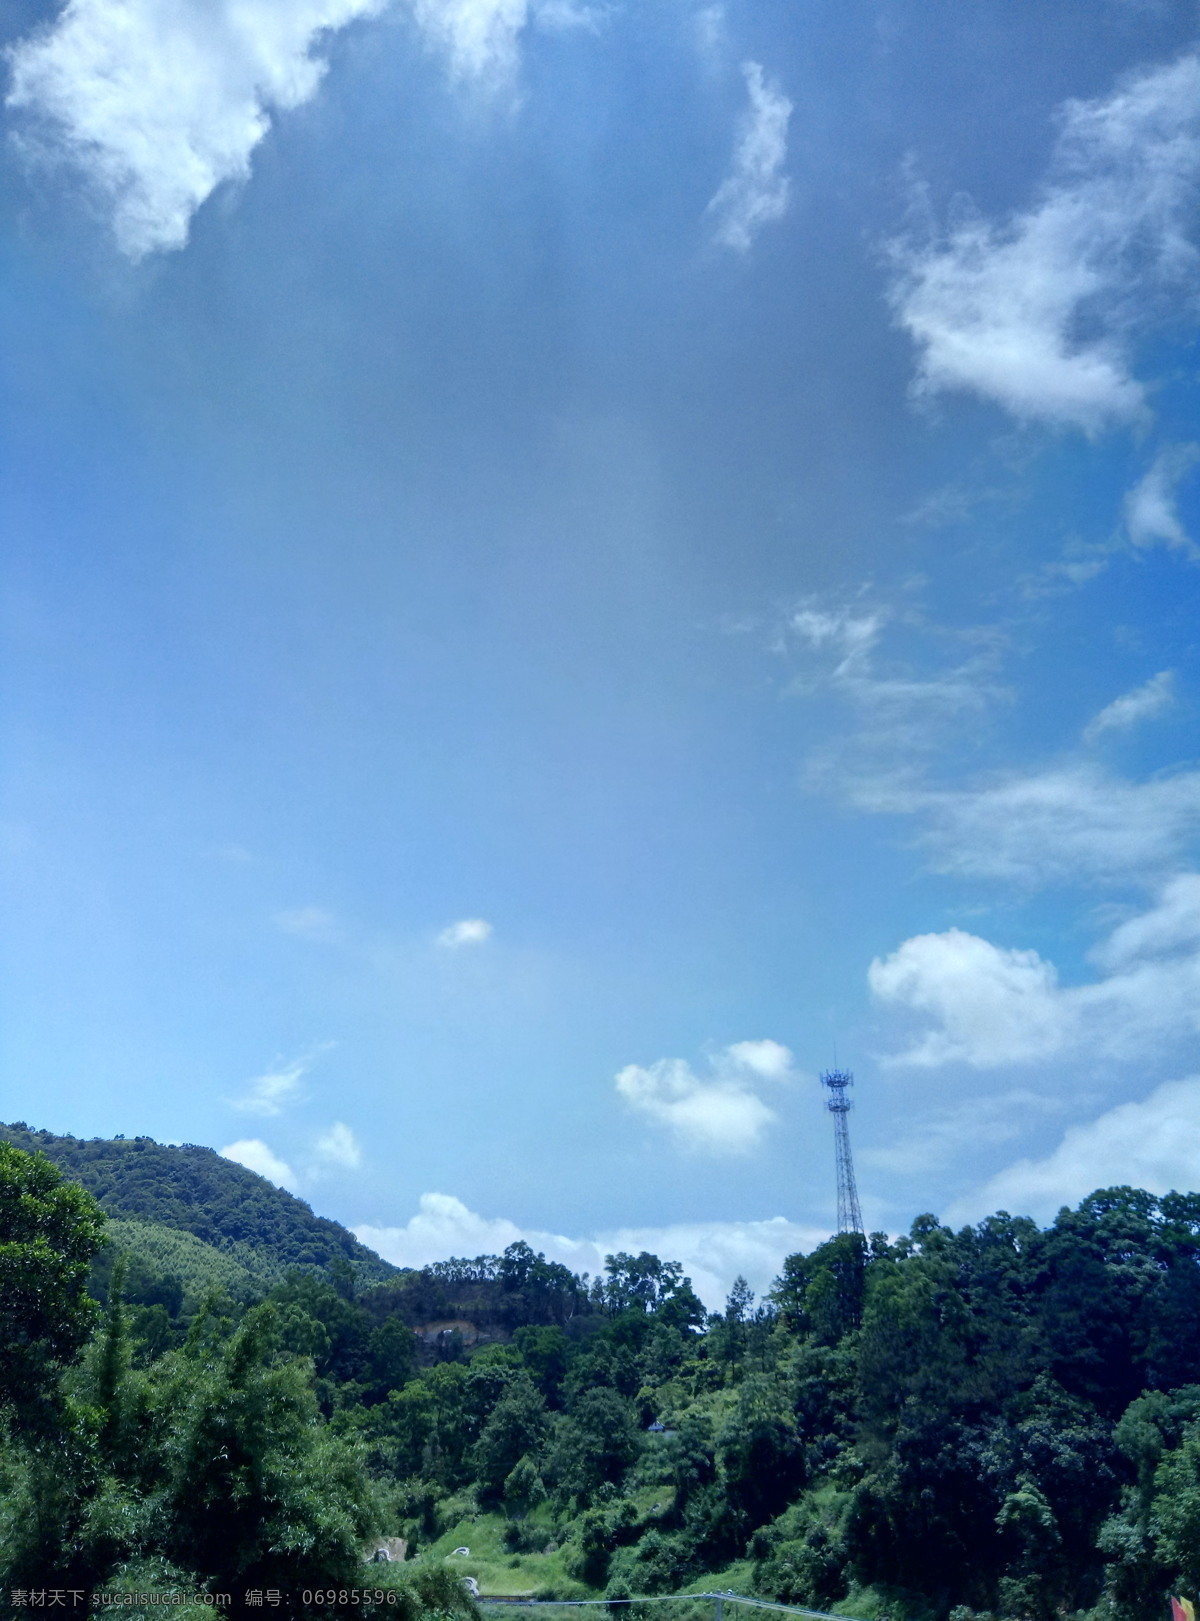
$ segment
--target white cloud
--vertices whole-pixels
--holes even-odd
[[[1200,558],[1200,551],[1185,530],[1178,512],[1177,489],[1180,482],[1200,458],[1200,446],[1190,443],[1168,447],[1159,454],[1147,473],[1127,494],[1124,505],[1126,531],[1134,545],[1145,548],[1160,544],[1183,550],[1193,559]]]
[[[1152,874],[1179,863],[1200,828],[1200,771],[1188,771],[1137,782],[1113,774],[1092,763],[1069,763],[1037,772],[1009,775],[977,789],[933,790],[870,780],[851,788],[851,797],[864,809],[920,814],[928,825],[923,837],[931,851],[931,866],[946,873],[1032,883],[1094,877],[1109,878]]]
[[[707,211],[713,218],[715,239],[722,245],[746,253],[762,226],[785,215],[790,183],[782,171],[786,160],[788,124],[793,107],[790,99],[766,79],[762,65],[749,60],[742,65],[750,102],[739,129],[731,170],[711,200]]]
[[[770,1039],[736,1042],[726,1048],[725,1052],[736,1068],[744,1069],[767,1080],[785,1080],[791,1077],[793,1056],[788,1048]]]
[[[614,1078],[618,1093],[636,1110],[668,1129],[685,1149],[719,1155],[742,1155],[759,1146],[764,1130],[777,1117],[752,1088],[761,1081],[783,1081],[791,1076],[791,1053],[782,1045],[769,1040],[736,1043],[712,1055],[709,1076],[698,1076],[685,1060],[665,1058],[648,1066],[628,1065]]]
[[[886,959],[874,959],[867,973],[872,995],[883,1005],[927,1016],[935,1026],[894,1061],[931,1067],[957,1060],[985,1067],[1042,1058],[1059,1050],[1067,1040],[1066,1017],[1054,967],[1032,950],[1005,950],[957,928],[941,933],[911,937]]]
[[[1134,419],[1145,413],[1144,391],[1128,369],[1127,338],[1164,294],[1193,280],[1197,255],[1189,237],[1200,165],[1200,57],[1192,54],[1131,79],[1106,100],[1067,102],[1062,109],[1061,132],[1049,178],[1034,206],[1000,224],[975,215],[961,220],[938,239],[893,245],[896,281],[891,294],[898,320],[919,347],[917,392],[968,391],[997,402],[1019,419],[1070,425],[1092,432],[1113,421]]]
[[[1032,950],[1004,948],[958,929],[912,937],[886,958],[873,960],[867,975],[872,993],[883,1007],[915,1017],[925,1028],[888,1062],[926,1068],[957,1062],[983,1068],[1069,1057],[1124,1059],[1192,1037],[1200,1028],[1200,874],[1179,874],[1164,885],[1155,907],[1122,923],[1091,954],[1105,976],[1089,984],[1061,987],[1054,965]]]
[[[460,80],[501,80],[511,75],[517,65],[519,37],[530,20],[530,0],[413,0],[413,12],[425,36],[446,54],[453,75]]]
[[[1002,1171],[977,1190],[953,1203],[946,1218],[955,1223],[980,1219],[999,1208],[1048,1220],[1063,1204],[1074,1204],[1097,1188],[1130,1184],[1160,1195],[1172,1190],[1189,1191],[1200,1188],[1200,1075],[1161,1084],[1143,1101],[1120,1104],[1089,1123],[1068,1128],[1055,1152],[1040,1160],[1024,1159]]]
[[[828,1230],[795,1224],[782,1217],[753,1221],[710,1222],[608,1230],[580,1239],[523,1227],[505,1218],[486,1218],[472,1211],[458,1198],[440,1193],[422,1194],[417,1213],[403,1226],[360,1225],[354,1229],[359,1239],[398,1266],[419,1267],[451,1257],[500,1252],[510,1244],[524,1239],[537,1251],[579,1272],[602,1273],[605,1255],[623,1250],[636,1253],[645,1250],[680,1262],[709,1309],[720,1309],[736,1276],[743,1275],[760,1295],[768,1289],[787,1255],[809,1249],[829,1236]]]
[[[219,1150],[221,1156],[241,1165],[281,1187],[294,1190],[298,1181],[295,1173],[287,1163],[275,1155],[264,1141],[257,1139],[241,1139]]]
[[[1159,714],[1174,702],[1174,677],[1170,670],[1159,672],[1140,687],[1120,696],[1100,711],[1087,726],[1082,734],[1085,742],[1091,742],[1108,732],[1127,730]]]
[[[310,1065],[310,1060],[302,1059],[273,1069],[249,1081],[246,1093],[241,1097],[232,1101],[232,1107],[244,1112],[267,1116],[278,1116],[287,1104],[295,1100],[303,1077]]]
[[[460,920],[448,926],[439,933],[437,940],[439,946],[451,949],[467,946],[483,944],[492,936],[493,926],[485,920],[476,918]]]
[[[1163,885],[1157,905],[1142,914],[1133,916],[1116,927],[1108,939],[1091,953],[1093,960],[1112,972],[1127,967],[1141,958],[1162,956],[1178,950],[1200,949],[1200,874],[1182,872]]]
[[[416,20],[429,43],[445,56],[453,79],[495,89],[511,82],[519,62],[521,36],[531,25],[554,31],[580,27],[595,32],[606,11],[603,6],[584,4],[577,0],[409,0]]]
[[[326,68],[316,53],[325,34],[379,9],[379,0],[83,0],[70,0],[53,24],[11,47],[9,106],[29,114],[31,139],[84,172],[110,210],[118,245],[131,259],[185,245],[193,213],[222,181],[246,179],[253,151],[269,129],[273,112],[295,108],[313,96]]]
[[[316,1140],[315,1149],[320,1159],[339,1168],[352,1169],[359,1167],[362,1160],[362,1150],[351,1128],[342,1122],[335,1122]]]

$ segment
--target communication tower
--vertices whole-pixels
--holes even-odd
[[[821,1083],[830,1091],[826,1107],[834,1115],[837,1176],[837,1229],[839,1233],[854,1232],[865,1235],[858,1198],[850,1145],[847,1116],[853,1105],[847,1094],[849,1087],[853,1085],[853,1073],[836,1069],[821,1074]]]

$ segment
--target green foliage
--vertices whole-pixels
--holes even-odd
[[[96,1309],[85,1289],[89,1265],[102,1240],[103,1215],[96,1202],[79,1188],[64,1182],[58,1170],[42,1155],[31,1155],[0,1142],[0,1407],[12,1422],[26,1428],[41,1428],[62,1369],[75,1359],[95,1325]]]
[[[398,1572],[404,1614],[471,1615],[464,1576],[499,1594],[634,1596],[749,1583],[763,1598],[882,1621],[1039,1621],[1089,1613],[1098,1621],[1162,1621],[1165,1594],[1200,1587],[1200,1196],[1101,1190],[1045,1228],[1004,1213],[956,1233],[925,1216],[898,1242],[844,1234],[787,1263],[763,1306],[739,1279],[720,1316],[706,1319],[679,1265],[648,1254],[615,1254],[591,1283],[515,1244],[504,1253],[373,1278],[352,1249],[287,1206],[248,1207],[246,1236],[237,1236],[218,1170],[215,1212],[189,1207],[185,1226],[159,1218],[204,1194],[207,1161],[155,1160],[156,1146],[75,1144],[69,1152],[124,1213],[90,1268],[102,1322],[82,1290],[101,1233],[96,1207],[45,1163],[0,1147],[12,1318],[3,1349],[9,1419],[0,1441],[0,1583],[53,1567],[77,1586],[165,1580],[288,1589],[365,1585],[362,1542],[369,1532],[403,1536],[420,1558]],[[429,1326],[462,1321],[475,1331],[435,1343]]]

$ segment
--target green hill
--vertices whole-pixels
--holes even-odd
[[[383,1283],[398,1272],[335,1221],[314,1215],[308,1204],[207,1147],[162,1145],[150,1138],[82,1139],[34,1130],[20,1122],[0,1126],[0,1138],[30,1152],[41,1150],[68,1178],[85,1186],[115,1220],[190,1234],[258,1282],[268,1285],[291,1267],[310,1270],[349,1265],[359,1286]],[[199,1252],[188,1251],[175,1258],[169,1270],[182,1276],[195,1269]],[[164,1248],[161,1237],[149,1245]],[[143,1232],[139,1241],[143,1249],[148,1241]]]

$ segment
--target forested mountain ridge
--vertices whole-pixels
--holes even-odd
[[[31,1129],[22,1122],[0,1126],[0,1139],[29,1152],[41,1151],[69,1178],[89,1190],[109,1215],[189,1232],[215,1249],[229,1251],[253,1271],[256,1256],[280,1269],[326,1267],[339,1260],[350,1265],[361,1283],[382,1282],[398,1271],[338,1223],[314,1214],[306,1202],[205,1146],[160,1144],[151,1138],[82,1139]]]
[[[108,1319],[78,1364],[47,1364],[47,1390],[59,1379],[63,1431],[44,1439],[15,1395],[0,1458],[0,1580],[29,1569],[56,1537],[80,1572],[120,1573],[150,1558],[171,1558],[184,1581],[226,1580],[228,1572],[353,1571],[355,1528],[406,1537],[426,1567],[474,1576],[485,1593],[595,1596],[658,1595],[715,1585],[874,1621],[1057,1621],[1164,1621],[1167,1593],[1200,1589],[1200,1196],[1118,1188],[1096,1193],[1046,1227],[1003,1213],[956,1232],[923,1215],[901,1240],[844,1234],[788,1262],[760,1305],[739,1279],[722,1313],[706,1315],[678,1266],[649,1255],[608,1257],[604,1276],[589,1283],[517,1244],[500,1256],[458,1260],[363,1287],[347,1266],[287,1273],[253,1301],[217,1285],[199,1305],[139,1251],[139,1271],[107,1278]],[[489,1317],[499,1342],[469,1347],[452,1335],[420,1356],[411,1329],[449,1305]],[[47,1446],[57,1461],[41,1487],[37,1460]]]

